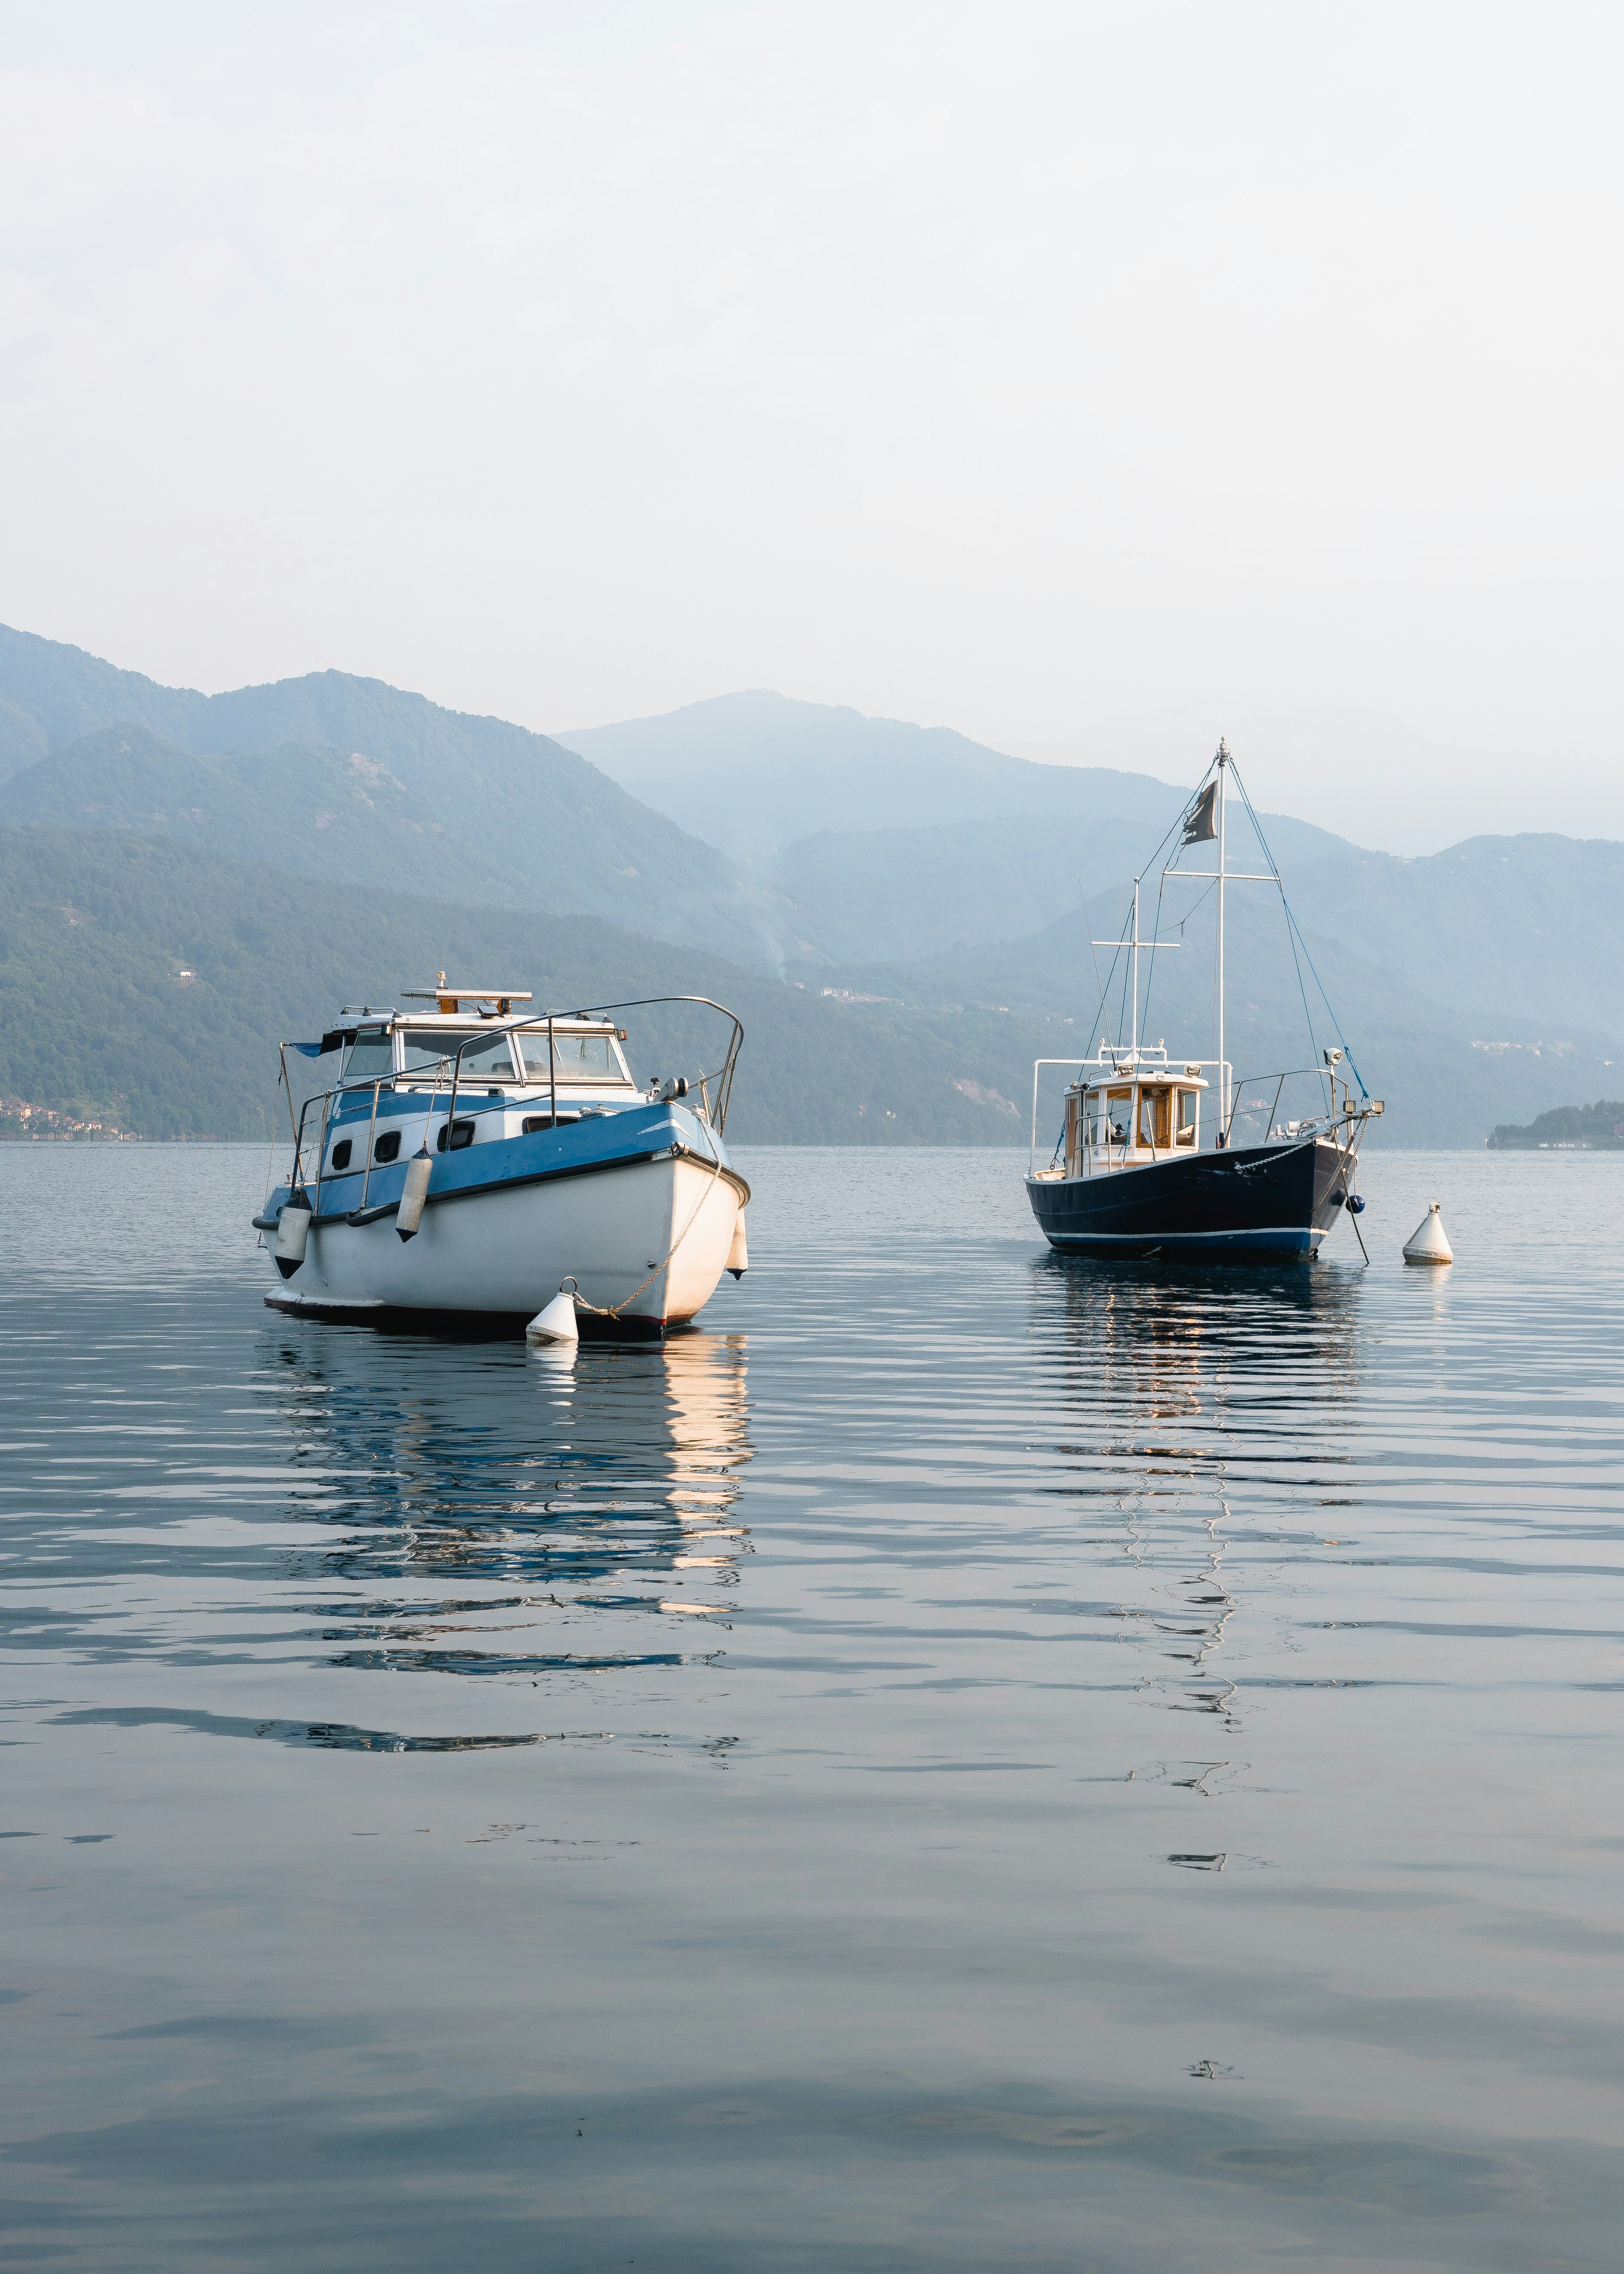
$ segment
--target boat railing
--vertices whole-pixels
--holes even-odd
[[[304,1164],[307,1119],[312,1104],[321,1109],[315,1141],[314,1214],[320,1215],[320,1188],[323,1182],[331,1102],[338,1096],[355,1094],[369,1087],[372,1094],[360,1207],[365,1208],[372,1160],[379,1097],[383,1087],[392,1085],[395,1076],[392,1071],[356,1082],[341,1081],[324,1091],[312,1093],[304,1099],[294,1126],[294,1155],[289,1181],[290,1192],[311,1189],[311,1178]]]
[[[557,1081],[554,1028],[559,1024],[599,1017],[612,1012],[683,1003],[715,1009],[731,1022],[732,1033],[720,1066],[693,1077],[700,1091],[703,1118],[720,1134],[724,1130],[738,1058],[743,1037],[743,1025],[737,1016],[712,998],[684,994],[643,998],[550,1012],[489,1024],[464,1039],[455,1052],[452,1077],[450,1112],[455,1118],[463,1051],[474,1044],[485,1042],[492,1032],[547,1032],[550,1110],[553,1126],[557,1123]],[[717,1086],[714,1100],[710,1091],[712,1082]]]
[[[1263,1116],[1261,1142],[1301,1143],[1314,1136],[1332,1137],[1381,1111],[1380,1103],[1365,1098],[1356,1105],[1351,1086],[1323,1065],[1249,1076],[1235,1085],[1229,1117],[1223,1126],[1222,1141],[1226,1148],[1233,1147],[1237,1118]],[[1287,1081],[1306,1077],[1330,1085],[1330,1107],[1289,1122],[1279,1122],[1280,1102]],[[1273,1083],[1273,1096],[1245,1099],[1248,1089],[1267,1091]]]
[[[719,1134],[724,1132],[744,1029],[737,1015],[712,998],[689,994],[672,994],[650,998],[635,998],[581,1007],[571,1011],[558,1010],[527,1020],[514,1021],[514,1027],[552,1028],[553,1022],[600,1016],[614,1012],[683,1004],[716,1010],[731,1023],[732,1032],[720,1065],[692,1078],[699,1089],[704,1118]],[[549,1064],[552,1072],[553,1059],[550,1042]]]

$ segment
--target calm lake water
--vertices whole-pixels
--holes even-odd
[[[1197,1272],[1056,1260],[1034,1236],[1013,1154],[763,1150],[750,1156],[752,1272],[668,1346],[553,1355],[289,1321],[263,1307],[259,1151],[0,1148],[5,1241],[4,2009],[8,2058],[0,2268],[145,2270],[914,2270],[1617,2269],[1624,2077],[1620,1719],[1624,1706],[1624,1158],[1387,1154],[1366,1163],[1368,1271],[1343,1224],[1316,1268]],[[1399,1247],[1436,1197],[1460,1259],[1447,1273],[1403,1269]]]

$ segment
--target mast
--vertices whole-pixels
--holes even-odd
[[[1133,1059],[1137,1065],[1138,1049],[1139,986],[1139,878],[1135,877],[1133,892],[1132,962],[1132,1013],[1131,1025],[1131,1045]]]
[[[1225,1055],[1224,958],[1225,884],[1225,805],[1229,755],[1226,742],[1222,737],[1216,756],[1219,786],[1218,808],[1218,860],[1216,950],[1217,1048],[1220,1088],[1220,1126],[1227,1133],[1229,1118],[1229,1075]]]

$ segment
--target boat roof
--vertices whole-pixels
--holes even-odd
[[[1137,1082],[1142,1087],[1168,1086],[1201,1089],[1211,1087],[1206,1078],[1186,1066],[1128,1065],[1088,1073],[1079,1080],[1074,1088],[1090,1089],[1106,1087],[1123,1088]]]
[[[525,1027],[541,1029],[550,1023],[556,1034],[610,1032],[621,1041],[627,1039],[625,1031],[606,1017],[583,1013],[504,1015],[495,1011],[469,1011],[455,1014],[440,1010],[403,1012],[388,1006],[368,1007],[342,1013],[340,1022],[323,1034],[319,1048],[320,1055],[355,1043],[363,1033],[373,1037],[402,1029],[465,1033],[471,1028],[488,1024],[494,1031]]]
[[[395,1012],[387,1021],[390,1025],[414,1028],[451,1027],[464,1029],[472,1025],[485,1023],[505,1027],[540,1027],[550,1023],[559,1029],[580,1031],[613,1029],[613,1020],[598,1014],[577,1013],[519,1013],[509,1015],[492,1011],[465,1011],[455,1014],[444,1011],[423,1012]]]

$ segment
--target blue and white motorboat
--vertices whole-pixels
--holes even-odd
[[[695,996],[653,998],[718,1011],[732,1030],[718,1067],[643,1088],[632,1078],[613,1014],[651,1004],[530,1013],[529,993],[448,986],[442,973],[434,988],[402,996],[408,1006],[346,1013],[318,1042],[282,1045],[294,1152],[285,1177],[256,1219],[279,1280],[266,1302],[283,1311],[376,1323],[531,1320],[563,1288],[573,1293],[581,1330],[655,1337],[693,1320],[726,1271],[743,1276],[749,1188],[728,1159],[723,1133],[743,1030],[732,1013]],[[336,1079],[295,1108],[289,1054],[336,1058]]]

